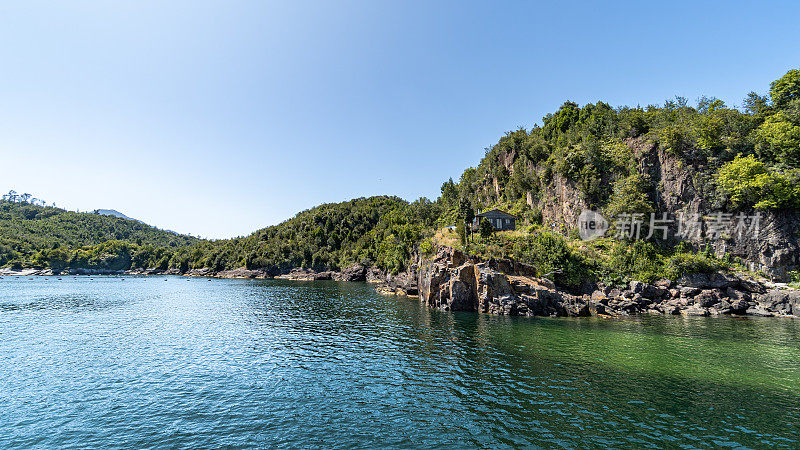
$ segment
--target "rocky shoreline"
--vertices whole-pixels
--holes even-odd
[[[754,279],[743,274],[710,273],[689,275],[675,281],[663,279],[650,284],[634,280],[624,287],[588,284],[576,292],[558,287],[549,279],[536,276],[536,269],[511,260],[480,260],[450,247],[441,246],[435,255],[428,258],[417,255],[407,271],[394,276],[376,268],[356,264],[340,271],[316,271],[309,269],[294,269],[286,273],[276,274],[262,270],[241,268],[216,272],[208,268],[190,270],[183,273],[176,269],[164,270],[151,269],[118,271],[97,269],[69,269],[62,271],[27,269],[18,270],[0,269],[0,276],[112,275],[143,276],[175,275],[180,276],[238,279],[281,279],[301,281],[321,281],[325,280],[374,283],[380,294],[415,296],[428,307],[448,311],[465,311],[514,316],[585,317],[614,317],[643,314],[699,316],[742,315],[769,317],[800,317],[800,290],[789,288],[786,284]]]
[[[41,269],[0,269],[0,276],[18,277],[25,276],[115,276],[162,276],[166,275],[177,276],[237,279],[282,279],[302,281],[316,281],[325,280],[363,282],[382,282],[384,278],[383,273],[376,268],[370,268],[360,265],[354,265],[341,271],[316,271],[309,269],[295,269],[283,274],[275,274],[264,270],[241,268],[216,272],[209,268],[193,269],[183,272],[177,269],[162,270],[158,269],[144,269],[120,270],[71,268],[63,270]]]
[[[508,260],[481,261],[448,247],[441,247],[432,258],[418,257],[411,270],[415,272],[420,300],[432,308],[449,311],[469,311],[503,315],[532,316],[616,317],[639,314],[702,316],[733,315],[800,317],[800,290],[789,288],[784,284],[752,279],[743,274],[693,274],[677,280],[659,280],[652,284],[633,281],[623,288],[606,286],[601,283],[584,286],[579,292],[570,292],[557,286],[549,279],[536,277],[533,268]]]

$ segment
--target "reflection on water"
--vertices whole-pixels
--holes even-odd
[[[525,319],[427,310],[411,299],[378,296],[369,285],[352,283],[227,280],[97,277],[72,279],[0,280],[0,369],[3,374],[0,401],[0,446],[265,446],[396,446],[535,445],[640,447],[685,444],[693,446],[797,447],[799,434],[800,327],[795,320],[661,317],[647,316],[626,320],[566,319]]]

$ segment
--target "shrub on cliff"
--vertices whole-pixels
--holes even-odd
[[[783,208],[795,208],[800,207],[800,173],[796,170],[781,173],[770,169],[766,164],[752,156],[745,156],[737,155],[734,160],[724,165],[719,171],[717,177],[717,183],[734,208],[753,207],[760,209]]]
[[[701,253],[676,253],[666,260],[663,274],[665,278],[676,280],[687,274],[696,273],[709,273],[728,268],[725,262]]]
[[[623,241],[614,243],[609,258],[602,263],[601,269],[606,281],[625,282],[632,280],[651,282],[664,276],[663,268],[664,264],[663,250],[648,241],[640,240],[632,242]]]
[[[756,137],[759,143],[758,148],[761,153],[778,161],[788,165],[797,165],[800,161],[800,126],[793,123],[781,112],[767,118],[759,128]]]
[[[653,206],[647,194],[649,188],[649,184],[638,172],[618,180],[614,183],[613,192],[606,208],[607,217],[615,217],[623,213],[649,213],[653,211]]]
[[[558,284],[563,286],[574,287],[592,279],[592,274],[582,255],[571,248],[563,237],[550,231],[537,230],[534,234],[514,238],[511,242],[510,256],[524,263],[529,264],[535,267],[539,275],[551,278]]]

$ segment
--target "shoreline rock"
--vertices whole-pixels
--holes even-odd
[[[650,284],[632,280],[627,287],[611,287],[598,283],[586,292],[577,293],[558,288],[550,279],[531,276],[531,268],[505,261],[480,261],[450,247],[440,247],[435,255],[428,259],[418,257],[414,267],[421,302],[432,308],[448,311],[467,311],[516,316],[584,317],[588,316],[615,317],[644,314],[700,316],[736,315],[800,317],[800,290],[790,289],[785,284],[767,283],[748,278],[742,274],[700,273],[683,277],[678,281],[660,280]]]

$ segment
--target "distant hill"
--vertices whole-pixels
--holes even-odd
[[[26,267],[99,267],[107,268],[130,264],[131,255],[142,253],[141,249],[161,249],[141,261],[142,265],[165,263],[161,259],[177,250],[202,241],[199,239],[156,228],[125,216],[115,210],[99,210],[95,213],[79,213],[52,207],[2,200],[0,204],[0,266],[7,265]],[[112,212],[117,214],[104,214],[100,211]],[[112,262],[107,261],[113,255]],[[148,260],[157,257],[157,261]]]
[[[130,220],[140,221],[127,216],[119,211],[112,209],[96,209],[94,212],[97,214],[116,217],[118,218]]]

